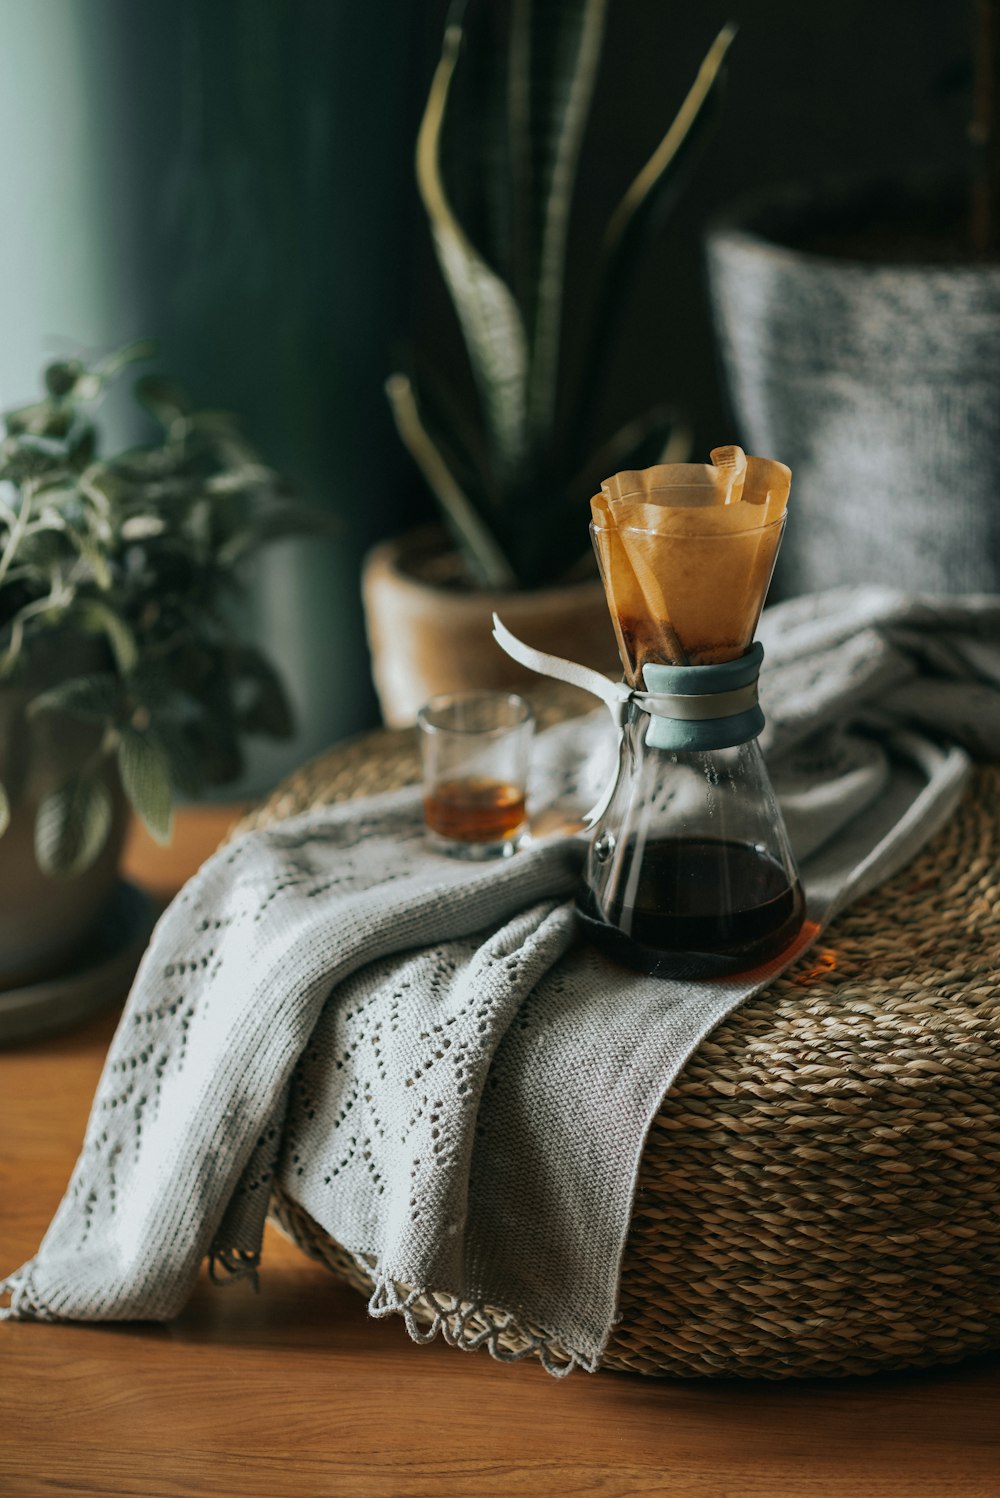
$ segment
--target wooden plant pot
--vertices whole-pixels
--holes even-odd
[[[495,611],[512,631],[532,646],[609,672],[617,669],[618,658],[603,588],[598,579],[527,592],[477,591],[459,586],[460,561],[448,550],[441,531],[429,528],[380,544],[367,556],[363,569],[362,586],[373,676],[386,726],[403,727],[413,723],[420,705],[438,693],[474,688],[522,690],[539,679],[509,659],[492,640],[492,615]]]

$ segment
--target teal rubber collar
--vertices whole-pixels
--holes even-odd
[[[647,665],[642,673],[646,691],[632,693],[632,701],[639,710],[649,715],[646,744],[659,749],[692,752],[733,747],[757,738],[766,723],[757,699],[757,683],[764,652],[760,642],[754,642],[743,655],[731,661],[710,665],[684,666]]]

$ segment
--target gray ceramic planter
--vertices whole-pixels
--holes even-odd
[[[62,971],[81,951],[112,900],[127,821],[127,808],[117,775],[109,768],[106,779],[115,810],[106,845],[92,867],[74,879],[49,878],[39,870],[34,853],[34,824],[40,802],[67,779],[97,747],[99,729],[61,714],[27,715],[28,702],[41,690],[66,676],[103,665],[103,656],[71,640],[48,645],[34,653],[31,672],[0,686],[0,778],[11,800],[11,823],[0,838],[0,990],[32,982]]]
[[[715,226],[708,241],[710,289],[722,359],[741,440],[751,452],[782,459],[793,468],[792,504],[777,577],[781,593],[800,593],[837,584],[871,582],[946,593],[1000,591],[1000,266],[890,265],[840,259],[788,247],[780,241],[797,210],[788,204],[758,209]]]

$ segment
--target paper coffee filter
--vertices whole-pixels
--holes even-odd
[[[776,558],[791,481],[790,469],[773,460],[748,457],[737,447],[715,448],[712,464],[666,465],[621,473],[606,481],[592,501],[595,546],[625,672],[631,685],[640,687],[643,665],[651,662],[680,665],[713,663],[736,658],[751,644]]]
[[[654,466],[643,470],[624,471],[603,482],[602,491],[611,503],[643,505],[647,503],[697,508],[728,504],[733,482],[733,476],[721,467],[703,464],[671,464]]]
[[[654,574],[650,574],[636,548],[628,548],[627,534],[612,526],[606,528],[595,522],[592,531],[596,553],[618,647],[626,678],[632,686],[641,686],[641,667],[646,661],[679,662],[685,657],[685,651],[672,626],[665,599]],[[641,641],[636,635],[641,629]]]
[[[790,468],[777,460],[752,457],[748,458],[742,496],[742,503],[754,506],[763,506],[765,513],[765,523],[779,519],[786,511],[792,477]]]
[[[741,448],[733,445],[714,449],[710,455],[714,467],[729,478],[729,492],[726,504],[738,503],[742,498],[747,469],[747,457]]]

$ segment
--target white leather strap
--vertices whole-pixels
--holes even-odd
[[[633,692],[626,682],[614,682],[591,668],[541,651],[527,645],[511,633],[494,612],[493,617],[493,636],[505,653],[528,669],[579,688],[600,698],[609,710],[620,741],[623,732],[627,708]],[[591,827],[604,815],[617,783],[618,767],[616,763],[608,783],[598,801],[583,817],[584,825]]]
[[[624,722],[624,711],[633,691],[625,682],[613,682],[592,668],[543,652],[527,645],[512,634],[494,612],[493,617],[493,636],[505,653],[528,669],[582,689],[600,698],[608,708],[617,726]]]

